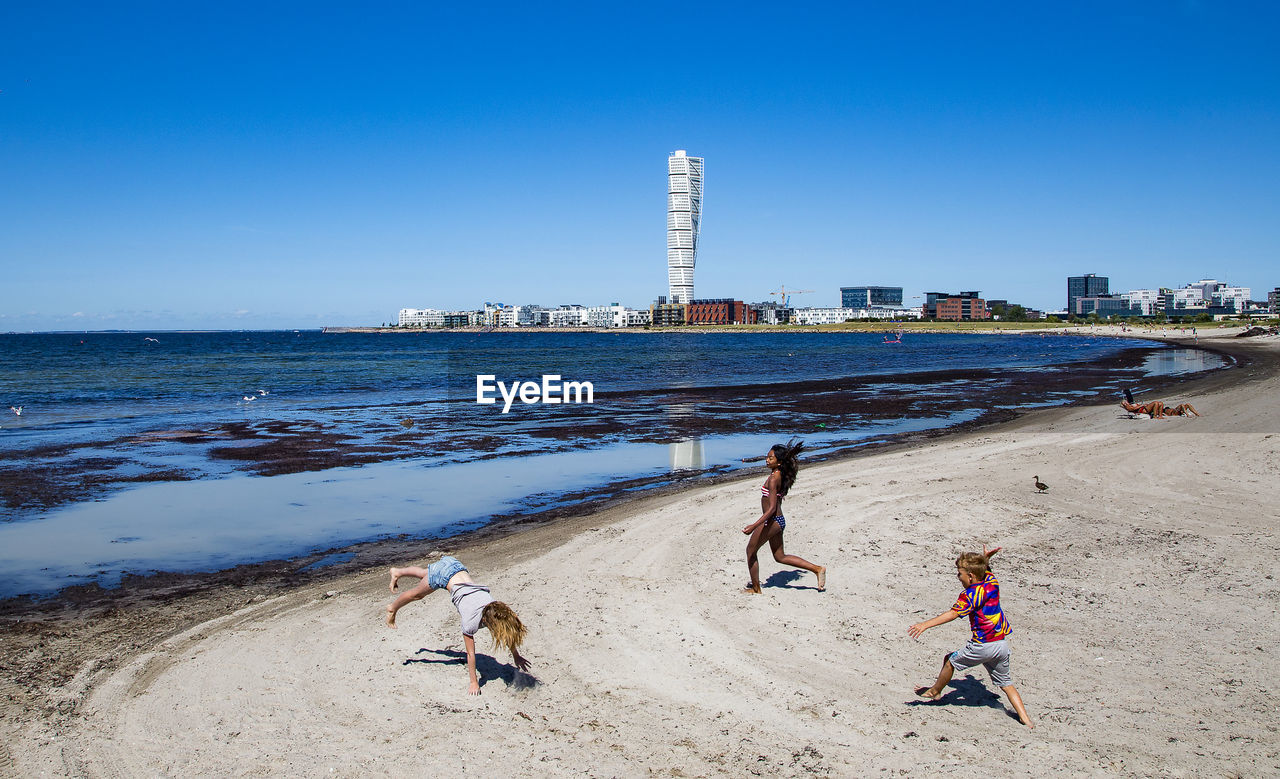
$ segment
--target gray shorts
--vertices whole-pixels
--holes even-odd
[[[1007,640],[982,643],[970,640],[961,650],[952,653],[948,658],[955,671],[960,673],[980,664],[985,666],[994,684],[1002,688],[1012,684],[1010,672],[1010,650]]]

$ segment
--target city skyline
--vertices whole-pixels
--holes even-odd
[[[287,328],[382,323],[406,306],[473,307],[482,301],[647,305],[669,288],[664,236],[656,217],[666,197],[654,162],[676,149],[688,149],[714,164],[714,206],[702,227],[697,262],[699,297],[762,301],[780,287],[812,289],[797,305],[838,306],[842,285],[903,286],[905,306],[932,289],[971,289],[1048,311],[1062,308],[1063,278],[1092,272],[1110,278],[1112,290],[1175,287],[1214,277],[1264,294],[1277,285],[1280,99],[1273,87],[1280,62],[1268,35],[1280,12],[1266,4],[1185,2],[1139,12],[1091,2],[1050,10],[1006,4],[985,17],[941,3],[918,8],[804,7],[781,15],[763,5],[617,10],[590,6],[397,9],[219,7],[151,12],[139,6],[13,9],[0,61],[0,254],[7,275],[0,289],[0,330]],[[699,41],[688,47],[668,34],[676,17]]]

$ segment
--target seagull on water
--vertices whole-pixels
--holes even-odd
[[[263,389],[259,389],[258,392],[260,396],[265,396],[270,393],[269,392],[269,391]]]
[[[10,406],[10,410],[14,412],[16,416],[21,416],[23,412],[23,406]]]
[[[257,398],[256,396],[248,395],[241,398],[245,402],[251,402],[256,400]]]
[[[144,337],[144,342],[153,342],[158,343],[159,341],[158,339],[150,337]]]

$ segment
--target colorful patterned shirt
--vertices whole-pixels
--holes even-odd
[[[1011,632],[1011,628],[1001,609],[999,602],[999,584],[993,573],[989,572],[981,583],[967,587],[950,609],[960,616],[968,616],[971,624],[972,638],[975,642],[986,643],[1006,639]]]

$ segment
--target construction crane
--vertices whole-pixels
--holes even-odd
[[[794,294],[801,294],[813,292],[815,290],[794,290],[788,291],[784,284],[779,291],[772,292],[768,293],[772,296],[779,296],[783,308],[789,308],[789,297]]]

